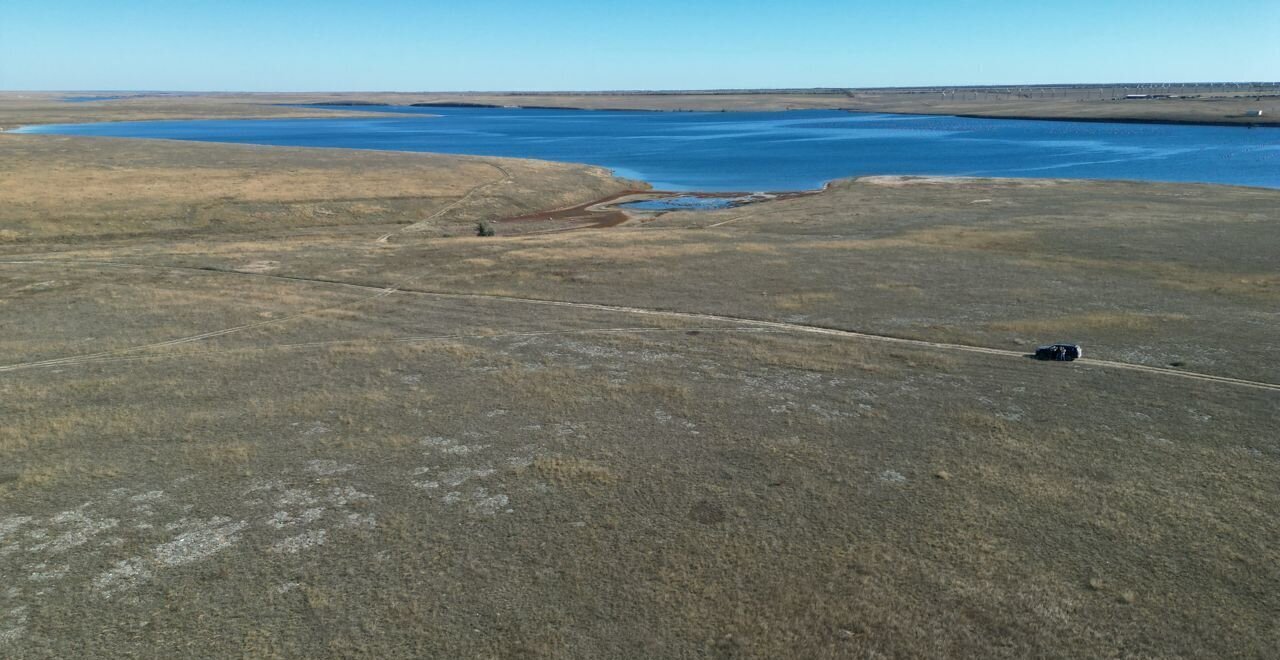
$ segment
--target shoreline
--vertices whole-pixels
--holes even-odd
[[[613,167],[577,161],[561,161],[515,156],[494,156],[349,147],[277,145],[268,144],[224,142],[162,138],[84,135],[72,135],[49,132],[27,132],[21,129],[54,126],[60,124],[33,124],[0,131],[0,137],[6,134],[66,138],[155,141],[188,144],[216,144],[268,149],[334,150],[396,154],[415,154],[478,159],[513,159],[607,169],[614,178],[638,181],[618,174]],[[1210,186],[1254,190],[1280,190],[1280,186],[1274,187],[1259,185],[1197,181],[1171,181],[1123,178],[1054,177],[976,176],[958,174],[906,174],[887,172],[869,174],[855,174],[836,177],[823,182],[820,187],[785,191],[757,191],[775,197],[800,196],[825,192],[833,183],[879,177],[1032,181],[1060,180],[1129,183],[1141,184]],[[635,192],[661,194],[667,196],[684,195],[698,197],[729,197],[754,195],[758,192],[697,190],[677,191],[648,190]],[[956,115],[926,115],[931,116],[952,116],[972,118],[1009,119],[1004,117],[992,117]],[[1047,118],[1033,121],[1073,121],[1077,120]],[[87,122],[88,125],[115,122]],[[908,113],[867,113],[872,114],[912,114]],[[174,121],[206,121],[200,119]],[[1101,124],[1110,121],[1095,120]]]
[[[1149,119],[1129,118],[1070,117],[1034,116],[1006,116],[987,114],[951,114],[946,116],[977,119],[1000,119],[1034,121],[1135,124],[1230,127],[1248,129],[1263,128],[1280,129],[1280,120],[1267,121],[1250,123],[1223,121],[1184,120],[1153,118]],[[931,113],[894,112],[886,114],[908,114],[920,116],[927,116]]]
[[[424,91],[174,92],[81,92],[64,90],[0,92],[0,127],[53,123],[91,123],[118,120],[299,117],[343,113],[349,116],[365,116],[394,107],[473,107],[642,112],[707,112],[823,110],[980,118],[1180,125],[1280,127],[1280,82],[1230,83],[1194,82],[1153,85],[1132,82],[1116,83],[809,88],[762,89],[547,91]],[[66,102],[66,98],[90,94],[93,102]],[[97,98],[105,93],[123,98]]]
[[[614,167],[576,161],[560,161],[518,156],[497,156],[352,147],[277,145],[269,144],[207,141],[173,138],[79,135],[27,130],[60,126],[89,125],[125,122],[105,121],[70,124],[27,124],[8,129],[0,128],[0,134],[118,140],[146,140],[181,143],[199,143],[229,145],[268,149],[304,149],[432,155],[482,159],[510,159],[603,168],[616,178],[625,180],[629,177],[618,175]],[[1262,190],[1280,190],[1280,186],[1272,186],[1198,181],[1173,181],[1121,178],[1057,177],[974,176],[959,174],[907,174],[880,172],[871,174],[854,174],[836,177],[823,182],[821,187],[786,191],[759,191],[766,194],[778,196],[814,194],[826,191],[834,182],[872,177],[918,177],[938,179],[947,178],[1031,181],[1060,179],[1064,180],[1209,186]],[[1172,125],[1204,125],[1249,128],[1280,128],[1280,123],[1273,125],[1245,126],[1238,124],[1211,124],[1170,120],[1156,122],[1143,120],[1123,121],[1096,118],[1076,119],[1046,117],[1038,118],[1017,118],[980,115],[942,115],[930,113],[884,112],[857,110],[847,110],[842,112],[868,114],[896,114],[913,116],[954,117],[977,119],[1018,120],[1035,121],[1139,124],[1148,123]],[[652,191],[642,191],[674,195],[680,194],[699,197],[747,196],[755,192],[698,190],[680,191]],[[144,121],[212,121],[235,120],[268,120],[274,118],[252,118],[247,117],[168,120],[139,120]],[[291,119],[318,119],[321,117],[292,117]],[[378,104],[383,107],[398,107],[391,104]],[[421,115],[425,117],[439,117],[442,115]],[[360,116],[345,116],[342,118],[360,118]],[[668,112],[663,110],[652,110],[647,112]],[[378,111],[370,111],[369,115],[376,115]]]
[[[404,104],[350,101],[297,104],[277,104],[291,107],[378,108],[410,107],[421,108],[474,108],[540,110],[571,110],[589,112],[641,112],[664,113],[696,112],[717,113],[756,112],[789,112],[830,110],[855,114],[876,114],[947,117],[979,119],[1134,124],[1236,127],[1249,129],[1260,128],[1280,128],[1280,119],[1274,118],[1250,122],[1240,121],[1154,118],[1142,118],[1125,116],[1107,117],[1075,117],[1032,114],[1021,115],[1000,115],[987,113],[933,112],[894,110],[880,110],[844,107],[822,108],[789,108],[778,110],[758,110],[725,108],[692,110],[648,108],[597,108],[569,105],[543,105],[503,104],[479,102],[425,102]]]

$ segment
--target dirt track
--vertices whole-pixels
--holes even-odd
[[[929,341],[793,323],[710,314],[591,303],[494,295],[418,290],[405,288],[408,282],[382,287],[335,281],[226,270],[201,269],[114,262],[28,261],[0,261],[4,265],[38,264],[79,265],[213,272],[296,281],[314,282],[357,288],[374,292],[370,297],[349,305],[398,293],[440,298],[492,300],[522,304],[531,304],[692,320],[746,324],[757,327],[855,339],[892,343],[946,351],[959,351],[1012,358],[1027,359],[1028,353],[979,346]],[[0,372],[34,368],[71,365],[112,359],[124,355],[189,343],[259,327],[279,324],[324,310],[311,310],[294,316],[213,331],[125,349],[32,362],[0,366]],[[1262,382],[1114,361],[1084,358],[1076,362],[1083,365],[1134,371],[1221,384],[1226,384],[1280,392],[1280,384]]]

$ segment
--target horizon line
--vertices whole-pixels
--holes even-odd
[[[1280,86],[1280,81],[1238,80],[1219,80],[1215,81],[1142,81],[979,84],[894,85],[884,86],[747,87],[707,88],[650,88],[527,90],[512,89],[432,90],[356,89],[302,90],[176,89],[102,88],[56,89],[16,89],[0,88],[0,93],[66,93],[99,92],[142,94],[512,94],[554,95],[559,94],[690,94],[703,93],[718,94],[741,93],[840,93],[852,91],[906,90],[927,89],[1081,88],[1098,87],[1251,85],[1256,86]]]

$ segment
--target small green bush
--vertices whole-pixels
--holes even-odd
[[[489,221],[479,221],[476,226],[476,235],[482,237],[487,237],[494,236],[496,232],[494,227]]]

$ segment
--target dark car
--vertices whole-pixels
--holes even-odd
[[[1082,357],[1082,350],[1078,345],[1072,344],[1052,344],[1038,347],[1035,352],[1035,358],[1041,360],[1066,361],[1072,361]]]

